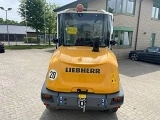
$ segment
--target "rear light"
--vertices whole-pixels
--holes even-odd
[[[47,94],[43,94],[43,98],[46,99],[51,99],[52,97],[52,96]]]
[[[121,97],[117,97],[112,99],[114,100],[112,101],[119,102],[122,100]]]

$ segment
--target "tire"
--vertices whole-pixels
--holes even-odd
[[[53,107],[50,107],[46,106],[46,108],[50,111],[54,111],[59,110]]]
[[[134,53],[133,54],[132,53],[130,58],[132,59],[130,60],[137,61],[139,57],[138,54]]]
[[[54,111],[63,110],[61,108],[51,107],[46,106],[46,110],[47,109],[50,111]]]
[[[109,109],[108,111],[109,113],[113,113],[117,112],[118,108],[112,108],[114,109]]]
[[[110,114],[113,113],[117,112],[118,108],[114,108],[110,109],[104,110],[101,112],[105,112]]]

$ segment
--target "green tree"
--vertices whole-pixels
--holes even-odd
[[[53,12],[54,9],[58,7],[56,4],[46,3],[45,6],[45,30],[48,30],[46,32],[50,34],[48,35],[53,34],[57,33],[56,32],[57,26],[56,17],[56,13]],[[49,36],[49,44],[50,46],[50,41],[51,41]]]
[[[26,22],[24,21],[22,21],[18,23],[18,25],[22,25],[25,26],[26,24]]]
[[[0,24],[4,24],[4,22],[3,18],[0,18]]]
[[[13,20],[7,20],[7,23],[10,25],[18,25],[18,22]]]
[[[37,37],[37,41],[38,39],[38,34],[39,32],[44,30],[44,9],[45,1],[43,0],[20,0],[19,11],[18,11],[23,19],[25,20],[25,17],[28,25],[29,26],[30,26],[35,29],[36,29]]]
[[[5,19],[4,21],[3,18],[0,18],[0,24],[7,24],[8,23],[10,25],[17,25],[20,24],[16,21],[12,20],[7,20],[7,23]]]

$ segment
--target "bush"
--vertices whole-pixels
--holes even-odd
[[[37,40],[37,37],[28,37],[28,43],[39,43],[40,40]],[[27,38],[25,36],[24,41],[24,43],[27,43]]]
[[[14,45],[8,46],[9,45],[5,46],[5,49],[18,50],[22,49],[20,50],[27,49],[42,49],[49,48],[53,48],[56,46],[54,45],[27,45],[29,46],[25,45]]]

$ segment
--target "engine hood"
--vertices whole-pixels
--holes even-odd
[[[49,66],[48,73],[46,77],[46,87],[51,90],[59,92],[75,92],[79,89],[93,93],[114,93],[119,91],[119,77],[118,66],[116,58],[112,52],[107,48],[100,48],[100,52],[92,52],[92,47],[75,46],[73,47],[66,47],[61,46],[53,53]]]
[[[102,48],[101,50],[100,48],[100,52],[92,52],[92,47],[85,47],[81,46],[83,47],[61,47],[61,48],[57,50],[56,58],[62,62],[70,64],[81,64],[94,65],[98,65],[106,63],[108,59],[108,52],[110,52],[110,50]]]

